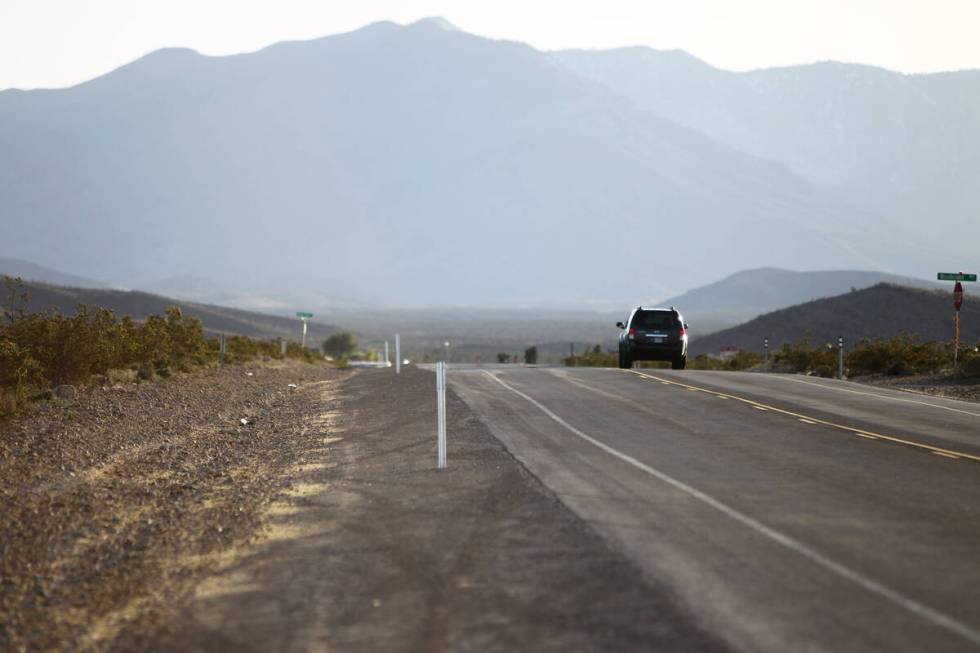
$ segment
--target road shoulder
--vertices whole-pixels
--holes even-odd
[[[390,370],[360,371],[342,386],[338,406],[323,406],[321,462],[298,471],[292,489],[270,506],[267,534],[245,555],[231,561],[198,588],[197,593],[155,647],[162,650],[321,650],[332,648],[344,650],[721,650],[724,646],[705,632],[665,589],[648,584],[638,569],[563,505],[516,461],[454,393],[449,393],[449,469],[436,471],[434,374],[410,368],[397,378]]]

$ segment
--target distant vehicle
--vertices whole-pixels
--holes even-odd
[[[674,370],[684,369],[686,365],[688,346],[687,324],[680,313],[672,307],[668,309],[659,308],[647,309],[638,307],[631,312],[626,324],[617,321],[617,326],[622,330],[619,337],[619,367],[623,369],[631,368],[634,361],[670,361]]]

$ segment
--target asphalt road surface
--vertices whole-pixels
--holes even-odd
[[[684,371],[451,366],[449,385],[532,472],[615,547],[636,563],[650,581],[669,585],[712,632],[737,648],[756,651],[980,651],[980,405],[800,376]]]

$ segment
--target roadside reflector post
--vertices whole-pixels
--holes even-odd
[[[389,365],[390,361],[389,360],[389,342],[386,340],[384,344],[385,347],[384,352],[384,361],[386,365]]]
[[[769,365],[768,361],[769,357],[769,347],[768,338],[764,338],[764,372],[769,372]]]
[[[282,357],[285,358],[287,353],[287,341],[284,339],[280,341],[280,345],[281,353]]]
[[[439,361],[436,366],[437,404],[438,436],[438,457],[437,466],[440,470],[446,468],[446,407],[445,403],[446,391],[446,362]]]
[[[838,339],[838,367],[837,378],[841,380],[844,378],[844,351],[843,338],[841,335]]]
[[[226,338],[225,334],[219,334],[219,365],[223,367],[224,363],[226,350]]]
[[[395,365],[396,375],[400,374],[401,361],[400,346],[400,335],[396,333],[395,336],[395,359],[396,357]]]

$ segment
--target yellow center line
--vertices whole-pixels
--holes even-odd
[[[880,439],[876,436],[867,434],[859,432],[855,432],[854,435],[861,437],[875,440]]]
[[[761,411],[767,411],[768,409],[764,407],[760,406],[753,406],[753,408],[754,408]]]
[[[816,423],[806,418],[798,418],[798,421],[812,425]]]
[[[797,413],[742,397],[666,379],[634,370],[623,370],[647,379],[658,381],[663,384],[698,390],[718,396],[736,400],[764,410],[768,410],[815,423],[846,431],[863,437],[886,440],[953,458],[964,458],[980,463],[980,456],[943,448],[894,436],[886,435],[836,423],[818,418]]]
[[[932,451],[933,454],[953,459],[959,459],[959,456],[953,455],[946,453],[938,451]]]

